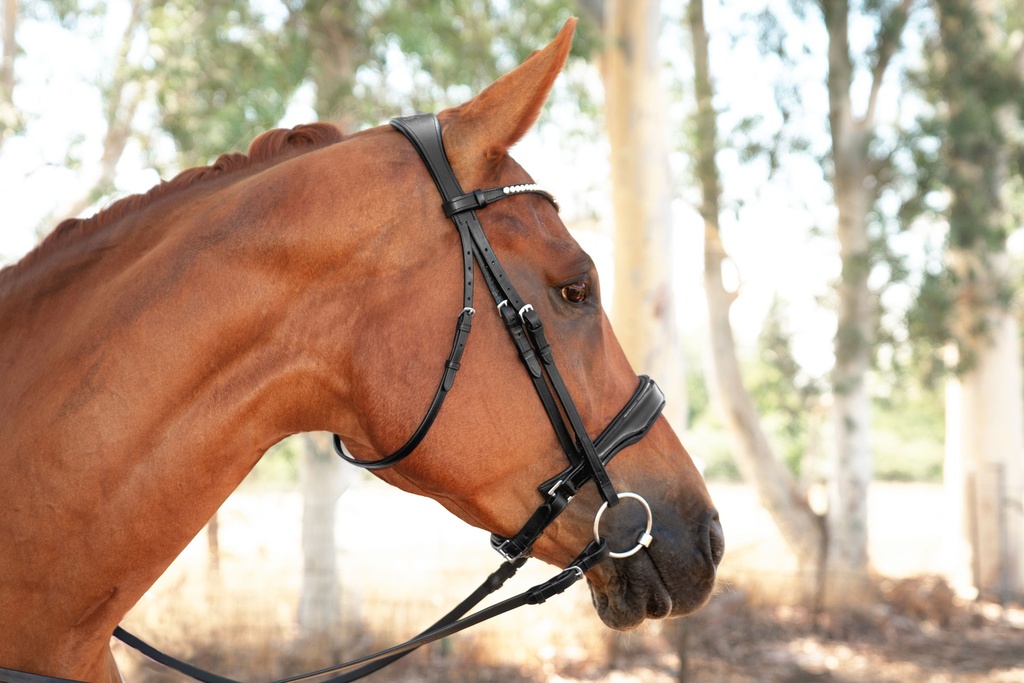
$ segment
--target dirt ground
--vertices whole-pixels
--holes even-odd
[[[649,661],[622,659],[620,673],[634,678],[615,678],[614,674],[595,680],[686,681],[741,683],[767,681],[790,683],[818,681],[833,683],[980,682],[1024,683],[1024,613],[976,605],[957,605],[941,611],[948,621],[935,621],[933,600],[944,605],[948,595],[943,583],[932,578],[887,582],[885,594],[861,611],[814,616],[804,609],[786,607],[756,606],[740,591],[721,595],[699,614],[679,623],[669,638],[662,638],[664,651],[645,653]],[[687,670],[680,675],[681,658],[671,653],[682,646],[686,653]]]
[[[878,574],[876,597],[856,610],[815,615],[800,605],[801,578],[767,516],[744,486],[711,486],[726,531],[727,549],[720,591],[704,609],[687,619],[653,623],[625,635],[610,631],[598,621],[582,584],[541,606],[528,607],[423,649],[367,681],[607,683],[739,682],[905,682],[1024,683],[1024,607],[966,600],[954,590],[956,560],[945,547],[941,488],[923,485],[877,485],[872,491],[871,555]],[[343,624],[327,642],[310,642],[295,625],[295,611],[301,579],[300,528],[301,502],[294,491],[241,490],[221,509],[219,567],[214,571],[202,533],[125,621],[127,626],[170,652],[240,681],[268,681],[360,655],[408,638],[461,599],[498,564],[483,532],[466,527],[435,505],[367,480],[341,497],[337,516]],[[115,651],[124,674],[131,683],[169,683],[183,680],[118,645]],[[552,576],[552,567],[528,565],[508,589],[514,592]]]

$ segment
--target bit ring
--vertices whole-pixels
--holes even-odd
[[[620,552],[609,552],[608,556],[611,558],[624,558],[632,556],[644,548],[648,547],[653,540],[651,533],[653,521],[653,517],[651,509],[646,500],[641,496],[635,493],[629,492],[618,493],[619,498],[630,498],[639,501],[643,506],[646,512],[647,518],[646,529],[638,536],[637,545],[628,551]],[[595,540],[601,542],[599,527],[601,518],[608,506],[608,502],[604,502],[598,510],[596,514],[593,527]]]

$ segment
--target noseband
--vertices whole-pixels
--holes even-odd
[[[470,596],[424,632],[405,643],[344,664],[278,681],[288,683],[321,676],[320,683],[344,683],[362,678],[422,646],[526,604],[539,604],[567,589],[603,559],[628,557],[651,543],[652,513],[644,498],[632,492],[616,492],[605,466],[618,452],[643,438],[660,415],[666,400],[654,380],[642,375],[633,396],[598,436],[592,440],[560,374],[537,311],[519,296],[500,264],[483,231],[475,211],[503,199],[526,194],[538,195],[557,206],[553,197],[533,183],[463,193],[444,151],[440,123],[433,113],[393,119],[391,125],[408,137],[425,163],[441,195],[443,211],[454,223],[461,240],[464,273],[463,308],[457,319],[452,348],[428,412],[407,442],[397,451],[376,461],[357,460],[347,451],[340,437],[334,434],[334,446],[341,459],[370,471],[390,467],[411,454],[427,434],[454,382],[472,326],[475,261],[494,300],[500,316],[543,405],[568,462],[567,468],[538,487],[543,500],[518,533],[508,538],[493,534],[490,543],[506,560]],[[594,539],[559,575],[516,596],[469,614],[485,598],[499,589],[527,560],[534,544],[582,486],[593,479],[604,502],[594,520]],[[612,553],[600,535],[600,519],[621,498],[635,499],[644,507],[648,520],[633,549]],[[113,635],[153,660],[205,683],[237,683],[230,679],[202,670],[161,652],[118,626]],[[70,683],[65,679],[0,668],[0,680],[18,683]]]
[[[429,430],[455,380],[472,326],[475,261],[512,341],[540,399],[568,462],[567,468],[538,487],[544,501],[517,534],[508,538],[492,535],[492,546],[509,562],[527,556],[536,541],[586,482],[593,480],[604,502],[601,511],[618,503],[619,498],[605,466],[617,452],[643,438],[663,410],[665,399],[655,381],[642,375],[632,398],[596,439],[592,439],[561,376],[537,310],[521,298],[502,267],[483,230],[476,211],[501,200],[527,194],[540,195],[558,208],[553,196],[532,183],[464,192],[455,176],[444,149],[440,121],[431,113],[393,119],[391,125],[406,136],[423,160],[441,196],[443,213],[452,220],[460,236],[463,258],[463,310],[458,316],[452,348],[430,408],[410,439],[399,450],[377,461],[362,461],[351,456],[338,435],[333,435],[337,455],[353,465],[373,470],[392,466],[411,454]],[[648,530],[642,533],[634,550],[616,556],[630,555],[650,543],[650,508],[637,494],[627,496],[640,500],[648,514]],[[595,524],[595,541],[600,541]]]

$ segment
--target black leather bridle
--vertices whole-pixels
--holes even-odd
[[[500,200],[524,194],[539,195],[557,206],[552,195],[535,185],[527,184],[463,192],[444,151],[440,122],[432,113],[393,119],[390,124],[406,136],[424,161],[441,195],[443,211],[454,223],[461,240],[464,273],[463,308],[457,319],[452,348],[428,412],[407,442],[394,453],[374,461],[358,460],[349,454],[338,434],[333,437],[338,456],[358,467],[373,470],[391,467],[410,455],[427,434],[454,382],[472,326],[475,261],[543,406],[569,463],[564,470],[538,487],[543,500],[517,534],[507,538],[492,533],[491,543],[506,561],[459,605],[417,637],[395,647],[347,663],[274,682],[289,683],[319,677],[319,683],[344,683],[362,678],[422,646],[526,604],[538,604],[567,589],[606,557],[628,557],[651,544],[652,512],[643,497],[631,492],[616,492],[605,466],[619,451],[643,438],[660,415],[666,401],[658,385],[647,376],[639,376],[639,385],[625,406],[596,438],[591,438],[560,374],[538,313],[513,287],[485,235],[475,211]],[[528,559],[533,546],[582,486],[593,479],[604,502],[594,520],[594,540],[558,575],[513,597],[465,616],[489,595],[499,589]],[[637,499],[647,512],[647,524],[631,550],[610,552],[599,531],[600,517],[607,508],[616,505],[621,497]],[[118,626],[113,635],[155,661],[205,683],[238,683],[170,657]],[[15,683],[69,683],[64,679],[0,668],[0,681]]]
[[[429,430],[455,380],[470,332],[473,318],[475,260],[569,463],[566,469],[539,487],[544,500],[518,533],[508,538],[492,535],[492,546],[509,561],[527,556],[536,540],[586,482],[593,480],[606,506],[614,506],[619,499],[605,466],[617,452],[643,438],[660,414],[666,400],[656,383],[647,376],[639,377],[639,386],[626,405],[597,438],[592,440],[561,376],[537,310],[521,298],[502,267],[483,230],[476,211],[501,200],[526,194],[539,195],[558,207],[552,195],[532,183],[464,192],[455,176],[445,151],[439,119],[431,113],[393,119],[390,124],[408,138],[425,164],[440,193],[444,214],[453,221],[460,238],[463,257],[463,309],[458,317],[451,351],[429,409],[410,439],[394,453],[375,461],[358,460],[348,453],[339,435],[333,436],[336,453],[350,464],[373,470],[392,466],[411,454]]]

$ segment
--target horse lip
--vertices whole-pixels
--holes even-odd
[[[602,621],[610,627],[619,630],[627,630],[638,626],[647,618],[663,618],[672,614],[674,602],[670,591],[653,557],[645,550],[625,560],[612,560],[613,564],[607,566],[605,570],[610,575],[600,584],[588,579],[594,605]]]
[[[629,558],[613,560],[599,567],[588,579],[594,605],[602,621],[613,629],[626,630],[639,626],[644,620],[687,615],[704,605],[713,592],[717,577],[717,561],[722,555],[712,549],[695,549],[688,560],[672,553],[666,554],[651,546]],[[679,574],[679,580],[672,581],[672,571]]]

